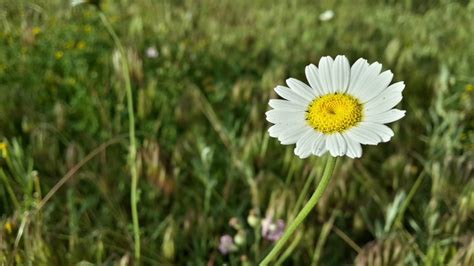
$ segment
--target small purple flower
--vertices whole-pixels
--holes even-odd
[[[235,244],[234,243],[233,238],[229,235],[222,235],[220,239],[220,243],[218,248],[221,253],[221,254],[225,255],[229,253],[237,250],[237,248]]]
[[[152,47],[147,48],[146,52],[146,56],[149,58],[157,58],[159,55],[159,53],[155,46],[150,46]]]
[[[273,222],[273,216],[269,215],[261,222],[262,228],[262,234],[263,238],[274,242],[278,240],[282,237],[285,227],[285,222],[281,219],[279,219],[275,222]]]

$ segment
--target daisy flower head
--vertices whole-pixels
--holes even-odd
[[[382,142],[388,142],[395,133],[385,124],[401,119],[405,114],[404,110],[393,109],[402,99],[402,92],[405,86],[404,82],[398,82],[390,85],[394,74],[389,70],[382,72],[382,65],[377,62],[370,64],[364,59],[360,57],[351,67],[347,58],[341,54],[334,59],[329,56],[321,58],[318,66],[311,64],[306,67],[305,72],[309,85],[294,78],[286,79],[287,86],[277,86],[274,91],[284,99],[270,99],[269,104],[273,109],[265,113],[267,120],[274,125],[268,129],[270,136],[276,138],[284,145],[296,144],[294,153],[301,158],[305,158],[311,155],[321,156],[328,152],[334,157],[346,155],[351,158],[359,158],[362,154],[361,144],[368,145],[375,145]]]

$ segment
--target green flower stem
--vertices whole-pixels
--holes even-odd
[[[98,12],[103,23],[120,52],[122,60],[122,70],[125,83],[127,98],[127,103],[129,119],[129,135],[130,139],[129,150],[129,154],[131,177],[131,207],[133,227],[134,237],[134,245],[135,265],[140,265],[140,230],[138,218],[138,201],[137,196],[138,174],[136,161],[137,151],[135,131],[135,122],[132,89],[127,55],[123,46],[109,21],[103,12]]]
[[[323,176],[318,186],[313,194],[309,200],[288,227],[288,228],[283,235],[278,241],[274,247],[270,252],[264,259],[260,264],[260,266],[265,266],[276,257],[285,244],[293,234],[298,227],[304,220],[317,203],[321,197],[327,186],[330,180],[334,170],[336,164],[337,158],[331,156],[327,160]]]

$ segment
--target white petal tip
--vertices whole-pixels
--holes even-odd
[[[275,87],[274,90],[274,91],[278,93],[278,91],[287,89],[287,87],[279,85]]]

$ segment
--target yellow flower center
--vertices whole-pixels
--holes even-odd
[[[313,128],[325,134],[330,134],[338,132],[342,132],[352,127],[362,120],[362,104],[355,98],[347,94],[333,93],[335,94],[328,94],[317,98],[312,101],[307,110],[306,119]]]
[[[7,143],[1,142],[0,143],[0,157],[7,158],[8,156],[8,147]]]

